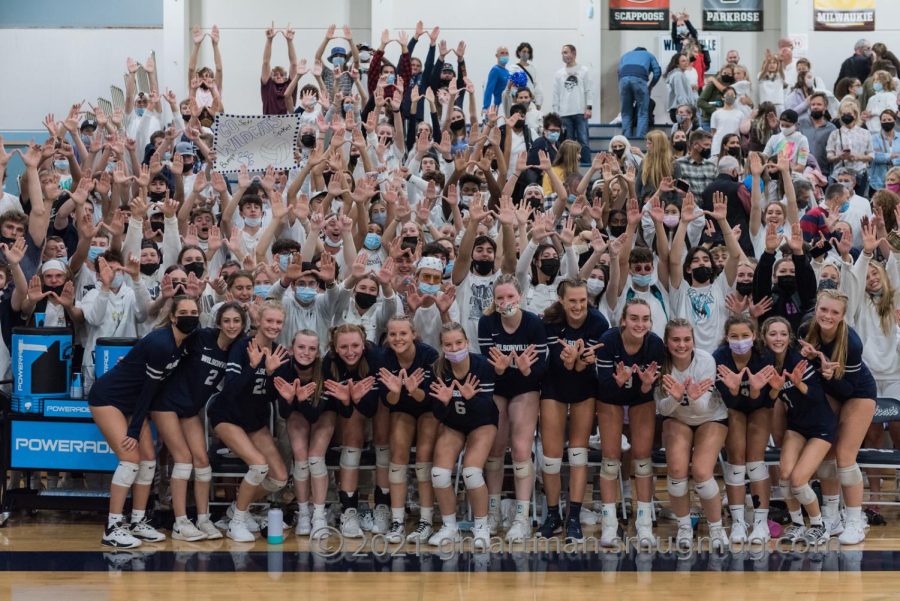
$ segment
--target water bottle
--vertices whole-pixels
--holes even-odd
[[[284,540],[283,529],[283,517],[282,510],[278,508],[273,507],[268,510],[267,525],[267,539],[269,544],[282,544]]]
[[[70,388],[70,397],[73,399],[83,399],[83,387],[82,376],[80,372],[75,372],[72,376],[72,382]]]

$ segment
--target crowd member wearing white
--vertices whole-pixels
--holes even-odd
[[[797,124],[799,117],[796,111],[787,108],[779,117],[780,132],[772,135],[766,144],[764,154],[770,157],[783,154],[788,154],[792,172],[803,172],[806,167],[810,151],[809,142],[805,135],[798,129]]]
[[[662,369],[661,385],[656,388],[657,412],[663,416],[663,445],[666,451],[667,485],[671,505],[677,521],[676,541],[679,547],[691,548],[693,540],[688,483],[689,470],[708,522],[711,545],[722,551],[729,549],[729,541],[722,525],[722,509],[721,494],[713,473],[727,433],[728,412],[714,386],[716,375],[716,363],[708,352],[694,348],[693,329],[687,320],[676,318],[666,324],[664,336],[666,359]]]
[[[866,123],[867,128],[874,137],[881,129],[880,115],[886,110],[897,111],[897,93],[894,80],[887,71],[879,70],[872,75],[872,86],[875,93],[868,99],[862,116]]]
[[[826,145],[826,155],[833,168],[843,167],[851,169],[858,173],[865,173],[869,163],[874,159],[874,152],[871,132],[860,127],[860,108],[855,100],[843,100],[839,107],[839,118],[842,126],[830,133]],[[857,188],[857,193],[863,191]]]
[[[770,224],[774,225],[778,233],[788,235],[793,224],[799,223],[799,214],[790,166],[787,153],[778,154],[777,173],[784,190],[785,204],[778,201],[767,202],[763,211],[762,204],[762,194],[760,188],[760,181],[763,171],[762,159],[758,153],[752,153],[749,158],[749,163],[751,179],[751,206],[749,222],[750,235],[755,257],[761,257],[766,249],[766,227]],[[781,258],[781,249],[776,249],[776,260]]]
[[[570,217],[560,233],[556,235],[554,215],[549,214],[534,220],[531,232],[531,237],[527,244],[521,251],[516,268],[516,275],[520,289],[524,291],[524,309],[534,313],[541,313],[557,299],[556,289],[561,280],[576,276],[578,271],[578,261],[573,246],[575,227],[574,220]],[[558,237],[564,249],[564,261],[560,260],[558,249],[550,240],[551,236]]]
[[[293,258],[279,280],[272,284],[267,297],[280,302],[284,310],[286,326],[279,335],[279,342],[291,345],[291,336],[287,332],[307,329],[318,333],[321,346],[327,344],[329,330],[334,314],[334,309],[339,291],[335,283],[335,262],[327,253],[322,253],[318,269],[304,269],[299,259]],[[319,290],[320,280],[325,287],[324,293]]]
[[[338,288],[338,295],[334,311],[334,325],[345,323],[360,325],[365,330],[367,339],[373,343],[377,343],[386,330],[387,323],[391,317],[400,313],[401,308],[398,297],[394,292],[392,285],[394,275],[393,260],[389,258],[377,274],[367,270],[368,253],[360,252],[352,265],[350,274]]]
[[[543,104],[543,92],[540,83],[540,78],[533,60],[533,49],[530,43],[526,42],[522,42],[517,47],[515,52],[516,56],[519,60],[508,67],[509,73],[524,72],[528,79],[528,83],[527,87],[533,90],[533,99],[537,109],[539,110]]]
[[[728,134],[739,134],[740,126],[744,118],[744,113],[738,109],[736,104],[737,94],[733,87],[725,87],[722,98],[724,105],[712,113],[710,123],[711,133],[713,133],[712,150],[713,158],[717,157],[723,137]]]
[[[451,284],[442,284],[444,269],[443,263],[439,258],[426,256],[418,260],[415,281],[406,292],[406,303],[412,315],[412,323],[420,339],[426,344],[435,348],[439,346],[440,330],[444,323],[459,322],[460,307],[455,301],[457,289]]]
[[[664,332],[671,310],[666,284],[668,280],[668,245],[664,222],[665,218],[656,193],[651,201],[649,213],[656,227],[656,233],[658,260],[650,249],[643,247],[634,247],[636,222],[640,219],[636,201],[632,199],[627,206],[628,223],[623,247],[622,239],[612,239],[609,244],[610,258],[610,287],[607,293],[607,302],[613,311],[624,307],[628,301],[635,298],[644,300],[651,309],[651,326],[654,333],[661,338]]]

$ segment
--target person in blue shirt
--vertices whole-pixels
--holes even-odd
[[[506,89],[510,74],[506,66],[509,61],[509,55],[508,48],[502,46],[497,49],[496,56],[497,61],[489,72],[485,86],[482,110],[485,114],[491,107],[495,107],[499,111],[502,104],[502,96]]]
[[[633,50],[625,53],[620,60],[618,67],[619,87],[619,93],[621,100],[621,114],[623,135],[630,139],[643,139],[648,132],[650,119],[649,111],[651,91],[661,77],[661,69],[655,57],[643,47],[637,47]],[[636,128],[632,114],[635,110],[637,114],[637,123]]]
[[[90,391],[88,400],[92,416],[111,449],[116,453],[119,463],[112,477],[108,522],[101,543],[107,546],[118,548],[134,548],[141,545],[141,539],[158,543],[166,538],[145,520],[145,513],[155,472],[156,460],[154,445],[146,415],[160,386],[171,374],[178,364],[184,351],[183,344],[199,324],[199,307],[196,299],[180,296],[173,299],[173,309],[168,326],[153,331],[139,341],[120,362],[95,382]],[[133,491],[131,525],[125,526],[123,512],[129,490]]]

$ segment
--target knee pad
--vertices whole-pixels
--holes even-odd
[[[292,475],[295,482],[305,481],[309,479],[310,473],[309,465],[308,461],[295,461],[292,470]]]
[[[621,465],[621,461],[616,459],[608,459],[604,458],[601,462],[599,473],[601,479],[614,481],[618,479]]]
[[[135,483],[141,485],[152,485],[156,468],[156,460],[153,461],[142,461],[140,462]]]
[[[286,480],[277,480],[267,477],[262,481],[261,485],[264,490],[270,493],[275,493],[283,489],[287,484]]]
[[[820,479],[833,479],[837,477],[837,465],[836,460],[832,459],[823,461],[817,469],[816,474]]]
[[[309,457],[308,460],[309,471],[311,476],[315,478],[318,477],[323,477],[327,476],[327,466],[324,457]]]
[[[529,461],[524,462],[513,462],[513,470],[515,479],[520,480],[524,480],[532,478],[534,474],[533,462]]]
[[[249,485],[258,486],[263,482],[267,475],[269,468],[267,464],[256,464],[248,466],[248,471],[243,478]]]
[[[561,470],[562,462],[562,457],[546,457],[546,455],[543,459],[543,465],[542,472],[548,474],[559,474]]]
[[[211,482],[212,478],[212,470],[211,466],[205,466],[205,467],[194,468],[195,482]]]
[[[358,469],[361,461],[361,448],[348,447],[342,447],[340,459],[340,467],[344,469]]]
[[[645,458],[643,459],[634,459],[632,462],[634,477],[649,477],[653,476],[653,472],[652,463],[650,458]]]
[[[763,461],[755,461],[746,463],[746,470],[747,477],[750,482],[757,482],[769,479],[768,469]]]
[[[667,477],[667,490],[670,496],[679,498],[685,496],[688,492],[688,479],[684,478],[676,479],[677,478]]]
[[[112,479],[112,483],[118,486],[129,488],[133,485],[137,476],[139,469],[139,465],[131,462],[126,462],[120,461],[114,472]]]
[[[799,487],[792,487],[791,490],[795,498],[803,505],[808,505],[817,500],[815,493],[809,484],[807,483]]]
[[[404,464],[389,463],[389,468],[388,479],[390,484],[405,484],[407,480],[407,466]]]
[[[783,480],[779,480],[779,486],[782,494],[785,499],[790,499],[793,495],[791,487],[789,481]]]
[[[745,485],[746,465],[738,465],[727,463],[726,462],[724,470],[724,480],[727,486],[741,486]]]
[[[193,465],[186,463],[175,463],[172,470],[171,475],[171,479],[189,480],[193,469]]]
[[[415,465],[415,473],[417,482],[426,482],[430,481],[431,477],[431,472],[433,464],[429,462],[417,462]]]
[[[711,478],[699,483],[695,483],[695,489],[699,497],[704,500],[716,498],[719,494],[719,488],[715,478]]]
[[[845,467],[837,468],[837,473],[841,486],[852,486],[860,484],[863,480],[863,476],[858,464],[855,463]]]
[[[568,458],[570,467],[585,467],[588,463],[588,449],[583,447],[570,447],[568,450]]]
[[[451,484],[452,473],[450,469],[435,467],[433,467],[431,471],[431,477],[433,488],[449,488]]]
[[[483,475],[483,471],[481,468],[473,467],[465,467],[463,470],[463,478],[465,486],[469,491],[485,485],[485,481]]]
[[[377,468],[388,468],[390,464],[390,452],[388,446],[375,446],[375,464]]]
[[[504,464],[504,457],[492,457],[488,456],[484,470],[484,471],[491,472],[499,472],[503,470]]]

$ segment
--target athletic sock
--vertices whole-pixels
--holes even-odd
[[[730,505],[729,508],[731,513],[732,519],[732,523],[745,522],[745,509],[744,505]]]
[[[145,514],[145,510],[132,510],[131,515],[131,523],[135,523],[140,522],[144,518]]]
[[[767,509],[754,509],[754,525],[761,523],[767,523],[769,510]]]
[[[529,517],[530,511],[530,501],[521,501],[517,500],[516,505],[515,520],[522,521],[527,521]]]
[[[399,508],[391,508],[392,521],[397,522],[403,524],[405,519],[405,510],[404,506]]]
[[[111,527],[116,524],[124,522],[124,514],[117,514],[109,513],[108,516],[108,527]]]
[[[792,523],[796,525],[803,526],[804,522],[801,508],[796,511],[789,511]]]
[[[580,522],[580,516],[582,505],[582,503],[578,502],[573,502],[569,504],[569,513],[568,520],[571,521]]]
[[[426,522],[431,524],[433,520],[433,507],[420,507],[420,521]]]

